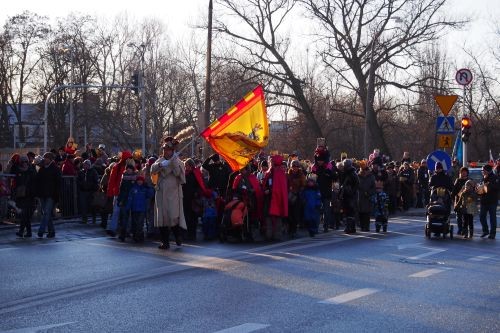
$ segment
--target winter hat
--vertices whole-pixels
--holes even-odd
[[[132,157],[132,156],[131,152],[126,150],[127,151],[123,151],[121,155],[121,159],[122,161],[126,161],[128,159]]]
[[[346,158],[345,160],[344,158],[343,165],[345,169],[353,167],[352,166],[352,160]]]
[[[136,181],[143,181],[144,182],[145,181],[145,177],[143,175],[139,175],[136,177]]]
[[[283,157],[280,155],[275,155],[271,157],[272,162],[273,166],[278,166],[282,165],[283,161]]]
[[[482,170],[487,172],[490,173],[492,172],[492,166],[488,164],[487,164],[483,166],[482,169]]]
[[[89,159],[86,159],[83,163],[82,165],[85,166],[91,167],[92,163]]]
[[[105,148],[106,148],[104,144],[99,144],[98,149],[105,150]]]
[[[435,170],[443,170],[443,166],[441,162],[437,162],[435,166]]]
[[[172,149],[172,150],[176,148],[176,146],[180,143],[175,138],[171,136],[167,136],[161,141],[163,141],[162,148]]]

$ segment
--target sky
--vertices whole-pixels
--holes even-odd
[[[0,22],[4,22],[7,17],[20,13],[26,9],[51,18],[65,16],[72,12],[94,15],[100,17],[112,17],[124,13],[139,20],[145,17],[153,17],[165,22],[173,40],[180,40],[191,33],[190,26],[200,22],[206,15],[209,0],[143,0],[139,1],[125,0],[81,0],[77,1],[47,0],[22,0],[18,1],[3,1],[0,10]],[[449,58],[459,66],[461,62],[465,62],[465,56],[462,48],[473,49],[477,53],[485,52],[489,45],[498,45],[498,36],[493,35],[495,19],[500,23],[500,0],[447,0],[446,13],[457,18],[468,17],[472,19],[471,24],[462,31],[449,33],[442,42],[448,51]]]

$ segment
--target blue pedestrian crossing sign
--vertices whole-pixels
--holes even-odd
[[[439,161],[443,166],[443,170],[446,171],[451,169],[452,165],[451,159],[449,155],[445,152],[440,150],[437,150],[428,155],[427,160],[427,165],[429,170],[434,171],[436,165]]]
[[[447,117],[442,116],[438,116],[437,118],[436,127],[436,133],[441,134],[453,134],[455,131],[454,124],[455,126],[455,119],[453,116]]]

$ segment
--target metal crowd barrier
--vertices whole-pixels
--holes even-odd
[[[77,178],[74,176],[62,176],[60,195],[59,201],[56,207],[55,218],[70,218],[78,216],[79,212],[78,207],[78,203]],[[12,195],[13,183],[16,174],[10,174],[0,173],[0,219],[14,222],[16,215],[13,209],[9,206],[8,202],[14,199]],[[34,209],[33,221],[36,221],[40,217],[39,201],[36,199],[36,206]]]

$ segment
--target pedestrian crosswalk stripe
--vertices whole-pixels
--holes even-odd
[[[216,333],[247,333],[252,332],[266,328],[270,326],[271,325],[266,324],[254,323],[247,323],[215,332]]]
[[[430,269],[419,272],[409,275],[409,277],[418,277],[423,278],[428,277],[432,275],[440,273],[450,269],[451,268],[445,268],[441,269]]]
[[[495,256],[491,255],[479,255],[481,256],[472,257],[467,260],[471,261],[482,261],[493,258]]]
[[[340,304],[364,297],[378,292],[379,290],[371,288],[364,288],[362,289],[356,290],[354,291],[339,295],[335,297],[321,301],[318,303],[325,304]]]

